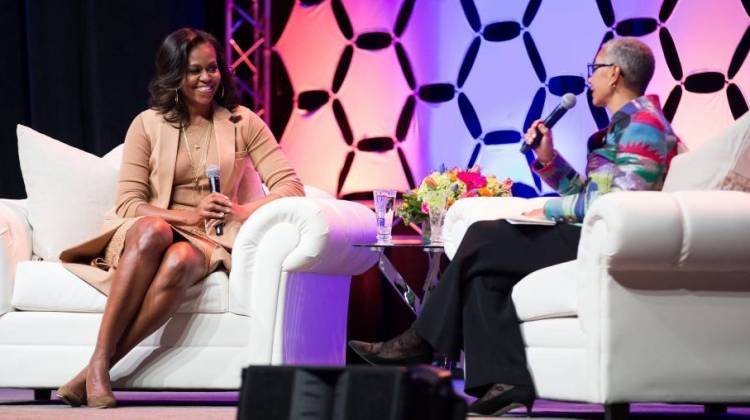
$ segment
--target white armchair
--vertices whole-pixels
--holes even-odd
[[[289,197],[270,202],[252,215],[239,230],[232,252],[233,268],[230,274],[215,272],[189,290],[189,299],[165,326],[146,339],[112,369],[113,387],[121,389],[238,389],[241,369],[250,364],[344,365],[347,312],[350,278],[374,265],[378,256],[365,249],[353,247],[353,243],[371,241],[375,236],[375,214],[364,205],[335,199],[321,191],[306,186],[307,197]],[[0,387],[48,389],[61,385],[85,365],[93,349],[106,297],[65,269],[55,258],[61,250],[96,234],[105,210],[113,206],[121,147],[100,158],[77,150],[25,127],[18,126],[19,155],[29,200],[0,200]]]
[[[695,188],[695,181],[668,182],[671,192],[624,192],[605,195],[593,203],[583,223],[577,260],[542,269],[528,275],[514,289],[513,296],[526,346],[527,361],[540,398],[607,404],[610,416],[627,415],[628,402],[683,402],[724,404],[750,401],[750,239],[750,193],[735,191],[677,191],[688,186]],[[468,226],[477,221],[503,218],[540,205],[544,199],[480,198],[460,200],[448,211],[445,224],[446,253],[452,258]],[[720,181],[724,173],[749,179],[750,165],[748,118],[743,118],[739,141],[744,147],[720,146],[733,152],[734,159],[722,160],[723,171],[700,162],[711,146],[675,158],[669,177],[691,176]],[[710,187],[727,186],[718,182]]]
[[[257,211],[240,230],[233,251],[233,269],[230,274],[214,273],[191,289],[193,298],[182,306],[177,315],[113,368],[112,377],[115,388],[202,389],[236,389],[240,382],[240,369],[250,364],[344,364],[348,295],[351,275],[362,272],[374,264],[376,255],[350,245],[374,238],[374,213],[364,205],[326,198],[295,198],[275,200]],[[0,204],[0,364],[0,387],[25,388],[53,388],[65,382],[85,364],[92,351],[106,297],[71,274],[57,262],[30,260],[32,247],[31,232],[22,200],[3,200]]]

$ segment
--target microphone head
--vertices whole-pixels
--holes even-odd
[[[206,175],[209,179],[214,177],[218,178],[220,175],[220,170],[218,165],[212,165],[207,165],[206,170]]]
[[[571,93],[567,93],[563,95],[561,103],[561,107],[566,108],[564,109],[568,110],[572,108],[576,105],[577,100],[575,95]]]

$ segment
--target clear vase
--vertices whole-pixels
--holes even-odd
[[[429,243],[443,243],[443,227],[446,210],[445,206],[431,206],[429,209],[429,226],[430,234]]]
[[[428,215],[430,230],[430,243],[436,243],[438,244],[443,242],[443,235],[442,237],[444,219],[447,211],[447,193],[444,193],[436,195],[434,200],[429,203],[428,208]]]

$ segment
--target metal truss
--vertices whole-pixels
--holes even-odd
[[[225,0],[225,56],[228,64],[235,74],[241,103],[253,110],[268,124],[270,124],[271,102],[271,0]]]

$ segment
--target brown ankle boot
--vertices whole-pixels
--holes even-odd
[[[413,323],[412,326],[400,335],[390,340],[383,342],[370,343],[366,342],[353,340],[348,343],[349,347],[359,356],[370,364],[377,365],[408,365],[424,363],[428,363],[432,362],[433,350],[427,341],[417,335]]]

